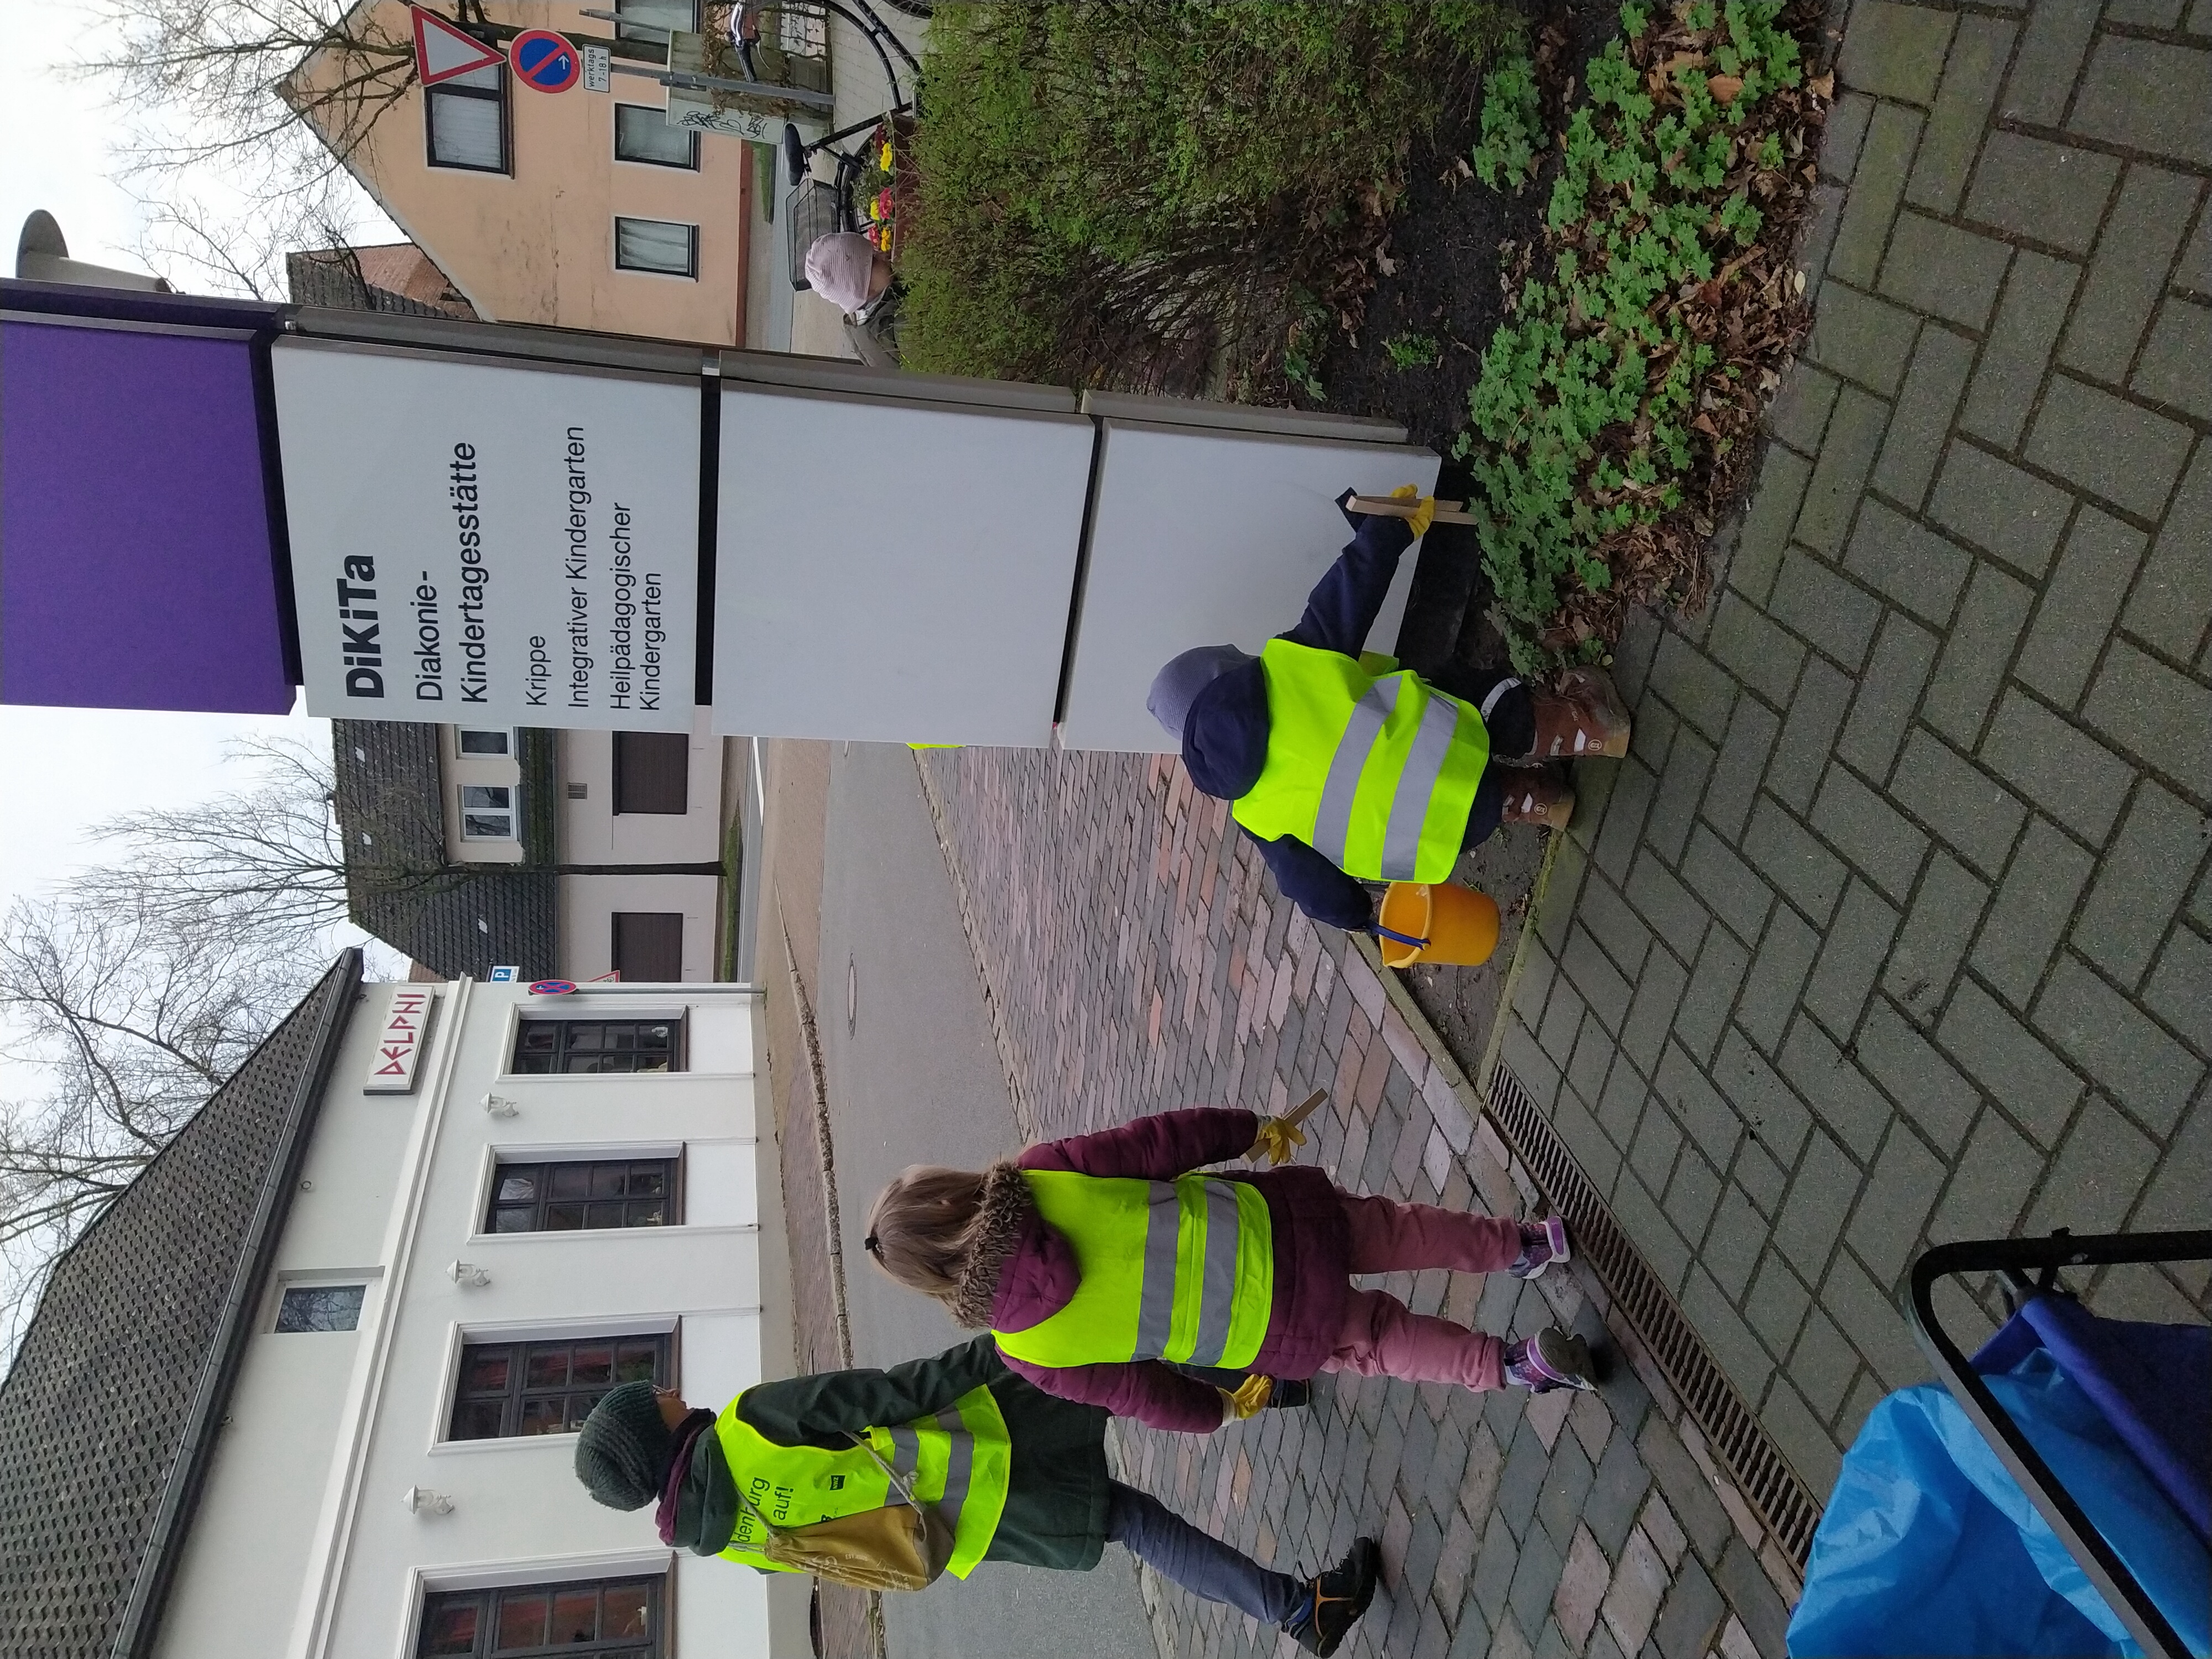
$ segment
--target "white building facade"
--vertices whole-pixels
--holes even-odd
[[[467,981],[363,987],[336,1050],[213,1450],[161,1609],[151,1650],[179,1659],[416,1659],[416,1656],[782,1656],[806,1651],[806,1587],[660,1546],[650,1511],[624,1515],[593,1504],[572,1474],[575,1425],[605,1387],[646,1376],[714,1408],[757,1380],[789,1373],[792,1323],[758,995],[741,985],[619,985],[556,996]]]

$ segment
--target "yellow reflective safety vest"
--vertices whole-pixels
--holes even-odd
[[[742,1394],[717,1417],[714,1430],[730,1473],[752,1505],[778,1528],[797,1528],[882,1506],[893,1499],[887,1465],[908,1484],[915,1498],[933,1504],[954,1533],[954,1549],[945,1570],[963,1578],[983,1557],[1000,1524],[1008,1490],[1011,1441],[998,1403],[988,1388],[977,1388],[932,1416],[889,1428],[871,1427],[866,1437],[874,1455],[859,1445],[836,1451],[812,1446],[786,1446],[766,1438],[738,1416]],[[763,1540],[760,1522],[740,1503],[731,1541],[721,1555],[768,1571],[787,1571],[757,1552]]]
[[[1474,795],[1489,757],[1487,731],[1475,707],[1437,690],[1389,658],[1366,653],[1358,659],[1279,639],[1269,640],[1260,658],[1267,689],[1270,728],[1264,768],[1254,787],[1231,805],[1235,820],[1263,841],[1290,836],[1308,843],[1355,879],[1443,883],[1457,864]]]
[[[1093,1177],[1071,1172],[1023,1170],[1042,1217],[1067,1239],[1079,1261],[1081,1281],[1070,1303],[1036,1325],[1018,1332],[993,1332],[1000,1351],[1013,1358],[1051,1368],[1155,1358],[1232,1370],[1248,1365],[1260,1352],[1270,1320],[1273,1272],[1272,1228],[1264,1197],[1253,1184],[1192,1175],[1170,1182]]]

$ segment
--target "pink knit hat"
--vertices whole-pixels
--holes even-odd
[[[812,289],[845,313],[857,313],[869,302],[874,249],[866,238],[856,233],[842,232],[823,235],[814,241],[805,255],[805,271]]]

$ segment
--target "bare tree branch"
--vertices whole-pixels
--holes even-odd
[[[107,857],[49,896],[18,900],[0,921],[0,1056],[47,1082],[38,1098],[0,1102],[0,1353],[11,1348],[56,1257],[200,1109],[327,967],[334,927],[348,916],[349,878],[327,750],[291,738],[262,738],[234,744],[230,759],[251,766],[251,781],[194,806],[132,812],[94,829]],[[429,893],[466,875],[406,867],[388,856],[353,873],[356,890]]]
[[[76,75],[103,82],[125,119],[117,152],[124,172],[154,206],[140,252],[159,269],[185,270],[222,289],[266,296],[279,290],[285,250],[349,240],[364,212],[356,185],[363,143],[378,121],[410,94],[417,76],[406,8],[344,0],[93,0],[92,49],[71,66]],[[217,198],[240,204],[227,213],[212,209]]]

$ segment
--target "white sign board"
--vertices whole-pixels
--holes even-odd
[[[1269,637],[1297,623],[1310,591],[1354,534],[1334,500],[1343,490],[1384,495],[1401,483],[1431,491],[1442,464],[1434,452],[1416,447],[1113,420],[1104,422],[1089,558],[1060,741],[1066,748],[1167,752],[1178,746],[1146,711],[1146,698],[1156,672],[1176,653],[1195,646],[1230,642],[1256,654]],[[1386,654],[1395,647],[1419,548],[1408,549],[1367,642]]]
[[[713,730],[719,734],[1021,745],[1048,744],[1073,589],[1094,438],[1084,417],[939,404],[900,403],[726,384],[721,414]]]
[[[434,994],[426,986],[402,985],[395,986],[386,1015],[378,1031],[363,1086],[365,1093],[409,1093],[415,1088],[418,1061],[422,1052],[434,1007]]]
[[[278,430],[308,713],[319,716],[570,729],[689,732],[694,711],[700,395],[696,382],[285,339],[273,351]]]
[[[733,106],[717,108],[714,92],[672,85],[667,95],[665,120],[671,125],[694,131],[709,131],[771,145],[780,145],[787,119],[800,131],[803,143],[812,144],[822,137],[827,130],[818,122],[769,114]]]
[[[592,92],[606,93],[611,91],[611,50],[607,47],[586,45],[581,49],[583,81],[586,90]]]

